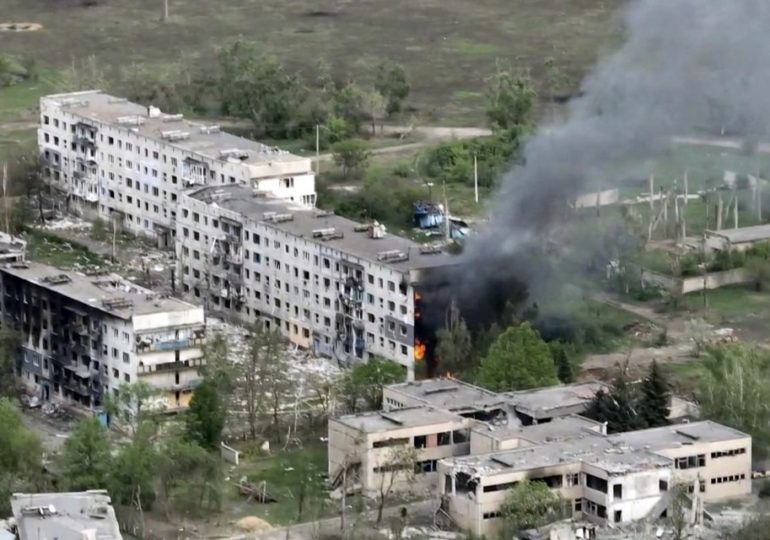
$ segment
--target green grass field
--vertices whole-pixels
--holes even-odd
[[[225,487],[225,505],[229,517],[257,516],[273,524],[289,524],[298,522],[299,499],[301,486],[305,488],[302,522],[328,515],[335,510],[326,505],[326,493],[324,489],[324,479],[327,468],[327,453],[325,445],[317,444],[267,457],[244,457],[240,465],[232,472],[230,484]],[[262,504],[252,501],[247,503],[247,498],[239,494],[237,486],[233,482],[237,482],[241,476],[246,476],[250,481],[258,484],[264,480],[267,484],[267,491],[278,502],[267,504]]]
[[[96,7],[83,7],[80,0],[4,0],[2,8],[2,20],[38,22],[45,27],[40,31],[2,34],[2,52],[31,55],[43,66],[61,70],[75,59],[95,55],[102,65],[120,65],[137,62],[159,65],[200,59],[205,65],[213,60],[216,48],[228,40],[241,36],[259,41],[266,50],[277,55],[292,68],[311,72],[319,60],[326,60],[338,74],[350,73],[362,78],[379,59],[388,58],[406,65],[414,89],[409,101],[420,115],[451,123],[479,123],[483,118],[483,80],[494,70],[497,59],[530,73],[537,83],[543,80],[543,60],[552,56],[567,81],[560,93],[571,91],[602,52],[620,40],[620,25],[613,15],[626,0],[420,0],[220,0],[216,2],[190,2],[170,0],[170,22],[160,22],[163,3],[157,0],[100,0]]]

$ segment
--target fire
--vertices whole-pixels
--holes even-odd
[[[415,292],[414,294],[414,298],[416,302],[418,302],[422,300],[422,294],[418,292]]]
[[[424,361],[427,351],[427,345],[420,340],[421,339],[416,339],[414,347],[414,357],[416,361]]]
[[[450,371],[448,371],[444,374],[444,378],[453,379],[455,378],[455,374]]]

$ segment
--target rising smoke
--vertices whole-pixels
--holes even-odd
[[[592,189],[613,187],[619,183],[614,175],[625,164],[653,158],[667,148],[671,137],[696,132],[717,135],[724,130],[747,137],[760,137],[770,126],[770,0],[636,0],[625,12],[626,41],[619,50],[603,61],[583,83],[581,96],[570,103],[566,122],[541,128],[525,145],[522,163],[507,174],[496,200],[488,226],[467,245],[465,256],[473,268],[472,281],[464,271],[462,283],[480,295],[505,273],[528,284],[540,270],[529,261],[530,254],[560,222],[566,202]]]

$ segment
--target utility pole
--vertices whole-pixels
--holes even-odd
[[[116,248],[116,238],[117,232],[116,219],[114,215],[112,217],[113,232],[112,239],[112,248],[111,259],[113,263],[115,262]]]
[[[689,193],[688,188],[688,170],[686,169],[685,168],[683,181],[684,183],[684,206],[687,206],[688,204]]]
[[[442,186],[443,186],[444,206],[445,235],[446,241],[448,241],[451,239],[451,235],[448,200],[446,192],[446,183],[447,182],[443,181]]]
[[[478,179],[478,170],[477,155],[478,154],[474,153],[474,179],[475,201],[477,205],[479,202]]]
[[[6,231],[9,235],[11,234],[10,225],[10,213],[8,205],[7,188],[7,163],[3,163],[3,172],[2,187],[4,206],[5,219]]]
[[[164,22],[168,21],[169,17],[169,9],[168,0],[164,0],[164,9],[162,21]]]
[[[316,177],[320,176],[320,125],[316,123],[316,136],[315,140],[316,154]]]
[[[737,185],[736,187],[734,199],[734,208],[733,212],[734,216],[734,228],[737,229],[739,228],[738,209],[738,196]]]
[[[650,198],[649,203],[651,212],[655,211],[654,210],[654,175],[651,173],[649,177],[649,190]]]

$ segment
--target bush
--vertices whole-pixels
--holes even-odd
[[[770,481],[764,481],[760,486],[759,490],[758,491],[758,496],[761,498],[766,498],[770,497]]]
[[[431,178],[441,178],[450,183],[473,185],[473,155],[477,156],[479,179],[479,185],[483,187],[490,187],[495,185],[500,177],[508,168],[518,149],[518,141],[501,136],[490,136],[458,141],[446,142],[428,150],[421,161],[421,173]]]
[[[93,221],[91,229],[90,236],[93,240],[97,240],[101,241],[106,240],[108,235],[108,231],[105,223],[102,219],[98,218]]]

